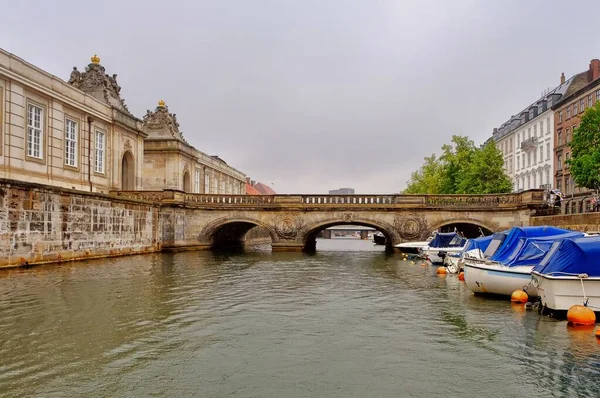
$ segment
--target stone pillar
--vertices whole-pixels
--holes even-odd
[[[323,233],[323,238],[326,239],[331,239],[332,233],[332,231],[327,229],[322,231]]]

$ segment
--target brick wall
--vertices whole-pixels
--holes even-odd
[[[8,180],[0,179],[0,267],[21,265],[25,262],[33,264],[129,254],[160,251],[162,242],[161,235],[160,206],[137,200],[112,197],[108,195],[88,193]]]

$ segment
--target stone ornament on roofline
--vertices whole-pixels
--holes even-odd
[[[124,101],[120,96],[121,88],[117,81],[117,73],[110,76],[105,73],[105,69],[100,63],[100,58],[95,54],[91,59],[91,63],[86,67],[84,72],[81,72],[74,66],[69,78],[68,83],[75,87],[92,96],[130,115],[131,115]]]
[[[169,113],[168,107],[164,100],[160,100],[154,112],[147,110],[146,114],[143,118],[143,126],[148,130],[157,132],[160,135],[168,135],[173,138],[180,140],[188,144],[179,128],[179,124],[175,113]]]

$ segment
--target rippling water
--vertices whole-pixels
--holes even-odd
[[[600,396],[600,347],[592,329],[569,331],[565,322],[539,316],[503,301],[474,297],[455,276],[436,276],[434,267],[403,261],[366,241],[332,240],[318,242],[318,254],[254,252],[243,254],[221,254],[205,252],[137,256],[0,272],[0,395],[15,397],[130,397],[153,396],[199,397],[376,397],[400,396],[425,397],[447,396],[476,397]]]

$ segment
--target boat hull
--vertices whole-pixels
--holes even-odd
[[[531,271],[533,266],[525,266],[507,267],[497,263],[491,264],[476,264],[465,260],[464,267],[465,284],[475,293],[480,294],[489,294],[510,296],[516,290],[525,290],[529,296],[537,296],[538,292],[532,282]]]
[[[384,235],[380,235],[376,234],[373,237],[373,243],[377,245],[385,245],[386,243],[386,239]]]
[[[433,264],[443,264],[444,262],[445,255],[440,255],[440,253],[460,253],[463,249],[463,247],[448,247],[446,248],[428,248],[423,251],[424,256]]]
[[[572,305],[584,305],[584,296],[581,279],[574,276],[555,276],[540,274],[534,271],[532,274],[533,284],[536,285],[542,305],[552,310],[559,311],[567,311]],[[588,299],[588,305],[595,311],[600,311],[600,278],[590,278],[583,278],[583,288]]]

